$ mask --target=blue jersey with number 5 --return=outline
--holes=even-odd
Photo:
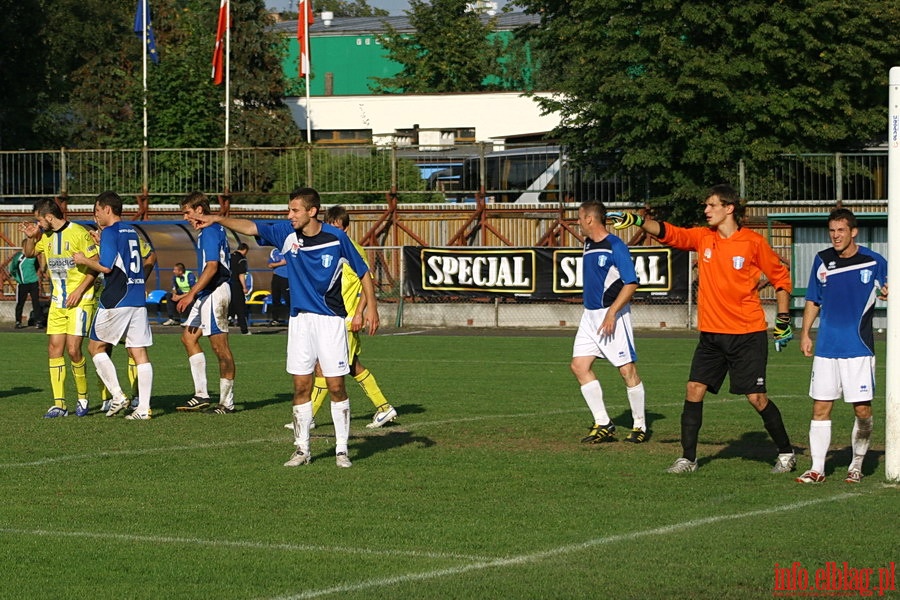
[[[139,307],[145,306],[145,285],[143,271],[143,262],[138,234],[130,224],[120,221],[103,229],[101,233],[99,263],[112,271],[104,276],[105,286],[100,296],[100,308]]]

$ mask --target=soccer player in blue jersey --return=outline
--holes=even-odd
[[[353,466],[348,456],[350,405],[343,378],[349,373],[347,329],[344,318],[349,316],[341,293],[343,264],[348,264],[361,280],[364,299],[351,319],[351,331],[358,331],[366,326],[370,335],[375,333],[379,324],[374,285],[366,263],[346,234],[338,228],[318,221],[321,202],[318,192],[311,188],[298,188],[291,192],[288,208],[288,220],[275,222],[254,221],[210,215],[198,215],[192,218],[198,227],[223,226],[236,232],[257,237],[263,245],[272,245],[279,249],[287,262],[291,303],[288,330],[287,370],[293,377],[293,423],[295,451],[284,465],[292,467],[308,464],[310,460],[310,424],[312,420],[311,395],[317,361],[327,382],[336,437],[336,463],[339,468]]]
[[[606,209],[601,201],[586,201],[579,206],[578,221],[584,235],[583,270],[583,300],[585,309],[574,341],[573,356],[570,367],[581,387],[581,392],[594,418],[594,423],[582,443],[597,443],[614,440],[616,428],[607,412],[602,388],[592,368],[595,359],[602,356],[617,368],[625,383],[627,396],[632,412],[633,428],[624,441],[642,444],[648,437],[645,414],[645,390],[636,368],[637,357],[630,317],[630,301],[639,284],[630,253],[625,243],[606,229]]]
[[[828,220],[828,228],[832,246],[819,252],[814,259],[808,284],[799,346],[804,355],[814,357],[809,395],[814,400],[809,435],[812,467],[796,479],[800,483],[821,483],[825,481],[824,468],[832,433],[831,413],[834,402],[843,396],[844,401],[853,405],[855,420],[851,435],[852,458],[845,481],[849,483],[859,483],[862,477],[862,463],[869,446],[873,425],[871,402],[874,396],[875,368],[873,321],[876,298],[887,299],[887,262],[881,255],[856,243],[858,232],[856,216],[850,210],[841,208],[831,211]],[[815,345],[809,332],[818,316],[820,321]]]
[[[94,207],[95,220],[101,229],[99,260],[77,251],[73,256],[74,262],[104,274],[104,287],[100,296],[98,312],[91,329],[88,349],[98,374],[106,387],[113,395],[106,417],[112,417],[130,404],[131,399],[120,387],[115,367],[108,354],[109,350],[124,337],[128,353],[136,363],[139,402],[136,409],[125,418],[133,421],[151,419],[150,406],[153,372],[146,348],[153,344],[145,301],[144,261],[141,255],[140,239],[134,228],[121,220],[123,202],[115,192],[107,191],[97,197]]]
[[[230,276],[230,251],[224,227],[217,225],[199,230],[197,242],[198,270],[200,274],[195,283],[178,302],[177,308],[180,313],[189,311],[182,337],[182,342],[187,352],[194,385],[194,395],[183,405],[176,408],[180,411],[201,411],[213,414],[229,414],[235,412],[233,388],[236,369],[229,343],[227,316],[231,297]],[[206,359],[199,341],[202,336],[208,337],[211,346],[218,359],[220,379],[220,399],[217,405],[210,405],[206,371]],[[182,216],[197,227],[195,218],[211,214],[208,198],[201,192],[192,192],[181,201]]]

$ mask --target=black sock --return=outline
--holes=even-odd
[[[780,454],[792,453],[793,449],[786,431],[780,411],[774,403],[770,399],[768,404],[762,411],[758,411],[763,421],[765,428],[776,445]]]
[[[696,451],[698,440],[698,434],[702,424],[703,408],[703,402],[693,402],[685,401],[681,418],[681,441],[683,449],[683,457],[692,462],[696,460]]]

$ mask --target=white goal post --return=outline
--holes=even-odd
[[[900,139],[900,65],[890,68],[889,81],[889,109],[888,140],[889,146],[888,171],[888,285],[896,290],[894,298],[887,301],[887,308],[886,391],[886,420],[885,429],[886,459],[885,463],[886,479],[891,482],[900,482],[900,367],[900,298],[896,294],[900,289],[900,212]]]

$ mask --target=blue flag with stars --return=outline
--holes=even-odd
[[[147,44],[147,52],[152,61],[157,65],[159,62],[159,56],[156,45],[155,35],[152,26],[152,19],[150,15],[150,8],[148,3],[147,8],[147,32],[146,36]],[[144,36],[144,2],[148,0],[138,0],[134,21],[134,31],[142,40]]]

